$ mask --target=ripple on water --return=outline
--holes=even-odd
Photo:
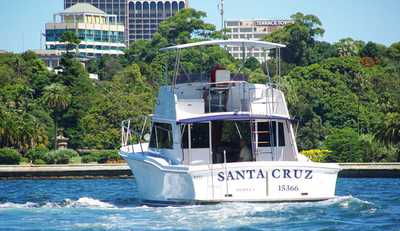
[[[8,195],[6,184],[0,184],[0,218],[0,229],[9,230],[16,227],[28,227],[32,229],[73,230],[175,230],[211,230],[222,229],[235,230],[239,229],[270,230],[360,230],[394,230],[398,227],[400,214],[399,207],[396,203],[399,193],[378,186],[366,197],[358,191],[352,191],[352,182],[361,183],[350,180],[338,185],[341,195],[329,200],[317,202],[287,203],[223,203],[212,205],[195,205],[175,207],[151,207],[138,204],[133,195],[135,191],[128,187],[135,182],[112,180],[109,181],[82,181],[44,182],[58,185],[57,191],[49,186],[49,192],[45,190],[45,185],[41,185],[45,200],[40,200],[41,194],[37,193],[34,201],[30,196],[31,191],[10,190]],[[385,190],[386,199],[380,199],[380,190]],[[29,184],[43,184],[43,180],[34,182],[25,182]],[[106,182],[112,186],[104,187]],[[391,195],[394,200],[389,200]],[[378,184],[384,185],[384,181]],[[71,185],[80,189],[74,189]],[[23,185],[20,181],[18,185]]]
[[[164,229],[182,227],[189,229],[210,229],[219,228],[226,229],[238,227],[247,227],[259,224],[286,224],[300,225],[308,221],[319,218],[318,216],[326,214],[326,209],[338,209],[345,210],[350,209],[360,211],[364,209],[370,209],[373,204],[369,202],[350,196],[341,196],[330,200],[318,202],[290,203],[222,203],[214,205],[196,205],[176,207],[155,207],[141,206],[119,207],[110,203],[87,197],[83,197],[76,200],[66,199],[59,203],[55,203],[49,202],[41,204],[30,202],[20,204],[7,202],[0,205],[1,209],[38,209],[42,208],[51,209],[60,209],[64,208],[75,209],[82,208],[96,210],[98,211],[111,209],[110,214],[103,215],[98,217],[94,220],[81,221],[73,226],[79,229],[81,228],[100,229],[128,229],[134,227],[146,227],[149,229]],[[274,227],[274,225],[268,227]]]

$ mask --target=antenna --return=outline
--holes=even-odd
[[[221,30],[224,30],[225,27],[224,22],[224,0],[220,0],[220,3],[218,5],[219,11],[220,9],[221,21]]]
[[[40,32],[40,44],[39,49],[42,49],[43,45],[42,47],[43,43],[42,38],[43,38],[43,34],[44,33]]]

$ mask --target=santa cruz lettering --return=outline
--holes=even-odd
[[[226,181],[224,180],[230,181],[235,180],[258,179],[265,179],[267,174],[266,172],[261,169],[255,170],[257,169],[248,169],[246,170],[230,170],[226,172],[226,175],[224,171],[218,172],[217,177],[218,181]],[[312,179],[313,175],[312,176],[313,170],[297,169],[273,169],[271,172],[272,177],[276,179]]]
[[[296,169],[275,169],[273,170],[272,171],[272,177],[278,179],[282,178],[287,179],[312,179],[313,177],[312,173],[314,172],[312,170]]]

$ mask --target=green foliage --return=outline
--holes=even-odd
[[[314,149],[310,150],[305,150],[300,153],[307,157],[311,160],[315,162],[325,162],[327,158],[330,153],[330,151],[329,150],[319,149]]]
[[[43,62],[32,52],[20,54],[0,54],[0,147],[12,147],[27,155],[34,163],[53,162],[65,162],[68,155],[64,153],[57,157],[54,153],[46,154],[34,147],[53,148],[58,127],[64,128],[66,138],[70,138],[69,147],[76,148],[117,149],[120,144],[120,122],[127,118],[151,114],[159,86],[170,83],[175,59],[175,52],[159,52],[160,48],[170,45],[222,37],[221,31],[216,31],[215,26],[203,21],[206,13],[186,8],[161,23],[158,31],[150,41],[141,40],[130,43],[123,56],[116,57],[106,56],[91,61],[84,67],[70,52],[61,58],[61,74],[50,73]],[[394,43],[388,48],[372,42],[365,43],[347,37],[333,44],[317,40],[325,33],[317,16],[298,13],[292,16],[294,23],[272,33],[266,39],[270,41],[285,43],[288,47],[282,50],[281,77],[274,71],[277,61],[272,57],[267,63],[270,76],[285,91],[291,115],[298,120],[297,141],[300,150],[321,149],[326,145],[341,141],[341,146],[329,153],[326,161],[391,161],[400,160],[399,128],[400,100],[400,43]],[[265,64],[259,64],[255,58],[247,59],[243,66],[219,45],[186,50],[181,51],[181,73],[192,73],[209,72],[217,63],[234,73],[239,69],[254,83],[265,83],[267,79]],[[109,155],[96,153],[83,158],[83,162],[99,161],[103,162],[119,160],[116,154]],[[79,43],[73,32],[63,36],[70,51]],[[100,76],[100,81],[90,81],[87,70]],[[340,139],[341,135],[350,139]],[[353,154],[351,147],[357,149]]]
[[[3,148],[1,149],[0,150],[0,165],[18,165],[21,159],[21,154],[16,151],[15,149],[7,148]]]
[[[364,153],[363,152],[363,144],[360,139],[358,133],[351,128],[344,128],[340,129],[333,129],[324,142],[324,146],[332,152],[325,158],[329,162],[362,162]]]
[[[47,153],[46,154],[43,158],[43,159],[46,163],[47,164],[67,164],[69,163],[71,158],[79,156],[77,155],[79,154],[75,151],[70,149],[61,149],[57,150],[54,150]]]
[[[386,51],[386,47],[382,45],[371,42],[368,42],[362,49],[359,54],[363,57],[367,57],[376,58],[382,57]]]
[[[97,162],[100,163],[113,163],[120,162],[123,160],[122,159],[116,150],[101,150],[90,153],[90,154],[83,157],[82,160],[83,163]]]
[[[19,165],[20,164],[28,164],[30,162],[28,158],[24,157],[21,157]]]
[[[93,59],[88,62],[87,67],[88,72],[98,74],[100,80],[111,80],[113,76],[119,72],[123,69],[122,61],[121,58],[112,56],[105,55],[97,59]]]
[[[51,121],[48,121],[49,115],[44,109],[40,107],[40,100],[38,100],[42,93],[45,85],[48,84],[51,76],[43,62],[38,59],[32,52],[27,52],[19,55],[15,54],[0,54],[0,143],[0,147],[13,147],[23,152],[32,147],[41,144],[47,145],[49,132],[51,125]]]
[[[252,71],[254,71],[260,68],[260,64],[258,60],[256,58],[252,57],[251,57],[247,59],[244,64],[244,67],[250,69]]]
[[[343,38],[345,39],[341,39],[333,45],[335,46],[337,50],[339,55],[343,57],[350,56],[358,56],[365,45],[364,42],[360,41],[356,41],[351,38]]]
[[[41,159],[38,159],[34,161],[33,164],[38,165],[44,165],[47,163],[45,161]]]
[[[324,34],[324,29],[322,28],[322,24],[318,17],[313,15],[305,15],[301,13],[297,13],[291,16],[291,18],[294,22],[294,23],[286,25],[283,29],[277,30],[266,36],[265,40],[273,42],[283,43],[288,46],[281,51],[282,58],[285,62],[292,63],[299,65],[307,65],[313,59],[309,57],[312,52],[310,49],[312,49],[316,43],[316,39]]]
[[[213,24],[205,23],[202,18],[206,17],[206,13],[201,11],[197,11],[191,8],[187,8],[178,12],[175,16],[171,17],[164,21],[160,24],[158,32],[160,36],[164,38],[171,44],[181,44],[189,42],[192,36],[203,39],[208,38],[212,36],[215,30],[215,26]]]
[[[94,163],[96,162],[97,164],[98,159],[99,158],[95,155],[90,154],[88,155],[83,156],[81,160],[83,164],[84,163]]]
[[[79,45],[81,41],[80,40],[75,32],[71,31],[65,31],[60,38],[60,42],[65,43],[66,45],[66,52],[69,53],[69,51],[73,49]]]
[[[49,151],[47,148],[43,147],[38,147],[36,148],[30,149],[26,154],[25,156],[29,159],[29,161],[35,164],[36,164],[44,159],[46,155]]]

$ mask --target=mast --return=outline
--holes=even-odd
[[[221,30],[223,30],[225,29],[224,18],[224,0],[220,0],[219,8],[220,12],[221,20]],[[225,32],[223,31],[224,36],[225,34]]]

